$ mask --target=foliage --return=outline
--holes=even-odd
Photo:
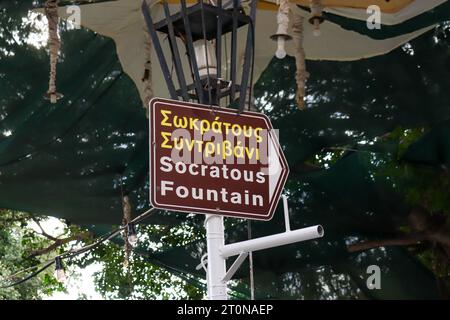
[[[76,267],[83,268],[93,263],[101,264],[101,271],[94,273],[94,279],[97,290],[105,299],[199,299],[203,297],[203,291],[182,279],[173,275],[161,266],[157,266],[149,263],[145,255],[133,253],[128,264],[124,264],[124,256],[123,243],[119,237],[103,244],[86,254],[65,262],[72,271]],[[57,254],[79,246],[91,244],[96,239],[90,238],[71,242],[60,246],[55,250],[38,257],[30,257],[31,253],[51,245],[53,241],[39,233],[30,226],[35,218],[27,214],[3,210],[0,214],[0,276],[4,279],[16,272],[39,264],[53,258]],[[66,291],[64,284],[57,281],[53,274],[53,268],[51,268],[21,285],[5,289],[0,289],[0,299],[40,299],[59,291]],[[183,226],[169,230],[162,228],[161,240],[157,243],[145,237],[145,233],[152,234],[160,227],[152,225],[140,227],[140,246],[151,246],[155,247],[179,245],[195,236],[190,227]],[[60,237],[69,237],[87,231],[75,225],[66,225]],[[30,273],[23,273],[13,279],[18,280]]]
[[[0,276],[2,286],[11,282],[5,280],[20,270],[32,267],[45,261],[54,254],[37,257],[30,257],[30,252],[35,249],[47,246],[50,242],[44,237],[39,235],[30,228],[30,216],[26,214],[14,212],[7,210],[0,210]],[[5,299],[40,299],[44,295],[49,295],[58,291],[64,291],[64,287],[56,281],[52,273],[53,269],[48,269],[36,277],[20,285],[8,288],[0,288],[0,300]],[[25,273],[12,278],[11,281],[19,280],[28,273]]]
[[[101,263],[102,270],[94,275],[97,290],[106,298],[111,299],[201,299],[204,293],[194,285],[172,274],[164,267],[155,265],[149,262],[147,255],[148,250],[152,251],[173,246],[180,246],[187,242],[197,239],[201,235],[194,231],[190,225],[187,223],[180,226],[169,228],[156,225],[140,225],[138,229],[139,241],[138,247],[133,250],[129,262],[124,261],[124,247],[122,238],[117,238],[103,244],[85,256],[75,260],[74,263],[80,267],[84,267],[92,263]]]
[[[425,207],[430,213],[443,212],[449,217],[450,211],[450,181],[448,171],[445,166],[434,167],[430,166],[413,164],[403,161],[402,158],[408,147],[422,137],[427,130],[424,128],[406,129],[399,127],[386,138],[397,142],[397,151],[393,156],[393,160],[382,168],[380,168],[379,175],[389,177],[394,187],[400,190],[404,194],[406,201],[412,205],[417,205]]]

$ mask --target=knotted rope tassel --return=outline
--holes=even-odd
[[[127,226],[128,224],[131,220],[131,210],[132,210],[130,201],[129,197],[126,195],[122,197],[123,215],[122,225]],[[130,256],[131,250],[131,246],[128,240],[128,228],[125,228],[123,238],[124,236],[124,253],[125,253],[123,265],[126,269],[129,265]]]
[[[313,34],[316,36],[320,36],[321,32],[320,30],[320,26],[324,21],[322,14],[323,9],[322,2],[321,0],[310,0],[311,17],[309,21],[314,27],[314,29]]]
[[[48,40],[50,59],[49,87],[49,88],[45,96],[51,103],[55,103],[63,96],[56,92],[56,68],[60,46],[60,40],[58,34],[58,22],[59,18],[58,13],[58,0],[47,0],[45,4],[45,12],[48,22]]]
[[[289,0],[277,0],[277,5],[279,6],[279,10],[278,12],[287,16],[286,22],[283,21],[282,23],[286,23],[286,29],[289,22],[289,20],[288,16],[290,11],[290,7]]]
[[[290,38],[288,35],[289,19],[290,7],[289,0],[277,0],[277,4],[279,5],[279,11],[278,9],[277,19],[278,27],[277,34],[283,34],[286,36],[286,40],[289,40]]]
[[[296,101],[297,105],[300,110],[304,110],[306,108],[305,103],[305,90],[307,78],[310,76],[306,69],[306,59],[305,52],[303,46],[303,41],[304,37],[303,32],[303,28],[304,18],[297,14],[293,14],[293,23],[292,27],[293,31],[293,38],[295,46],[296,72],[297,91],[296,96]]]
[[[154,97],[154,94],[152,82],[152,66],[151,62],[152,44],[150,35],[146,27],[144,27],[145,41],[144,47],[145,51],[145,55],[144,72],[142,80],[144,84],[144,107],[146,110],[147,118],[148,116],[148,112],[149,104],[150,100]]]

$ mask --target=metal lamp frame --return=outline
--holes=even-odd
[[[195,4],[188,7],[185,0],[180,1],[181,11],[174,14],[170,13],[169,6],[166,1],[162,2],[165,18],[164,20],[154,23],[147,4],[144,0],[141,7],[148,30],[171,98],[175,100],[181,99],[185,101],[196,100],[201,104],[220,105],[222,98],[229,96],[231,104],[237,101],[239,113],[244,110],[249,86],[252,86],[252,79],[254,52],[254,31],[257,0],[252,0],[250,4],[250,14],[246,15],[242,9],[239,0],[232,0],[232,9],[225,9],[222,4],[222,0],[218,0],[216,5],[207,4],[204,0],[200,0]],[[215,40],[215,50],[217,62],[217,75],[213,78],[208,74],[206,78],[201,80],[193,41],[204,40],[206,47],[207,41]],[[239,28],[248,25],[242,75],[239,83],[237,83],[237,37]],[[230,72],[229,79],[224,80],[221,70],[222,66],[222,38],[226,33],[231,33]],[[158,31],[167,34],[174,68],[178,81],[179,88],[177,90],[158,36]],[[187,85],[181,58],[177,38],[183,40],[189,63],[189,67],[194,83]],[[236,98],[238,92],[240,97]]]

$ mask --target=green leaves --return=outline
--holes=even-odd
[[[29,226],[30,220],[30,215],[24,213],[14,212],[6,210],[0,210],[0,281],[1,285],[5,285],[29,275],[33,270],[19,274],[15,277],[7,278],[21,270],[35,266],[48,259],[48,256],[36,258],[29,258],[29,252],[34,248],[46,247],[50,243],[47,239],[34,232]],[[9,288],[0,288],[0,300],[5,299],[38,299],[42,298],[44,294],[49,295],[54,292],[64,290],[63,286],[56,281],[52,274],[53,269],[49,268],[41,274],[20,285]]]

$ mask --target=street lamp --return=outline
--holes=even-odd
[[[193,100],[203,104],[220,105],[221,99],[228,96],[231,103],[236,103],[240,112],[244,110],[249,88],[252,84],[252,70],[254,50],[254,31],[257,0],[250,1],[250,13],[246,14],[239,0],[232,0],[231,6],[222,6],[222,0],[218,0],[210,3],[200,0],[188,7],[185,0],[180,0],[180,12],[170,13],[168,2],[162,1],[165,19],[154,23],[147,4],[143,1],[142,10],[146,24],[166,82],[171,98],[175,100],[181,99],[185,101]],[[241,79],[237,79],[238,57],[237,58],[238,32],[245,32],[243,26],[247,26],[247,30],[242,67]],[[158,37],[158,33],[166,34],[171,57],[164,56],[163,45]],[[223,46],[223,37],[227,34],[231,34],[231,45],[229,50]],[[222,63],[228,64],[228,61],[222,61],[224,55],[229,58],[229,65],[227,74],[222,74]],[[178,82],[176,86],[170,70],[168,60],[173,66]],[[185,53],[189,66],[183,66],[181,58]],[[192,78],[193,83],[186,83],[187,78]],[[184,72],[187,68],[191,74],[187,76]],[[179,47],[179,39],[183,45]]]
[[[142,5],[142,12],[171,98],[175,100],[181,99],[185,101],[195,100],[202,104],[219,105],[222,98],[228,96],[232,103],[237,102],[239,112],[243,112],[248,97],[247,92],[252,85],[252,70],[254,51],[254,31],[257,0],[251,0],[249,15],[244,11],[239,0],[227,1],[227,5],[222,5],[222,0],[212,1],[210,5],[202,0],[187,8],[185,0],[181,0],[180,12],[170,13],[168,2],[162,1],[165,19],[154,23],[145,0]],[[291,231],[286,197],[284,200],[286,231],[282,233],[231,244],[225,244],[223,216],[216,214],[207,214],[205,220],[207,251],[207,267],[203,258],[202,265],[207,271],[208,298],[213,300],[220,299],[227,299],[227,284],[250,252],[317,238],[323,236],[322,226],[317,226]],[[243,26],[247,26],[247,30],[242,67],[242,74],[239,83],[237,77],[238,58],[237,53],[238,32],[242,32]],[[283,41],[288,33],[285,29],[280,29],[273,38],[279,42],[280,56],[284,54]],[[165,56],[158,33],[163,33],[169,41],[163,41],[168,47],[170,54]],[[223,36],[231,32],[231,47],[229,52],[222,44]],[[176,88],[167,61],[171,62],[179,84]],[[222,53],[231,60],[225,59],[228,74],[222,74]],[[237,255],[239,255],[227,272],[226,259]],[[184,70],[189,70],[193,83],[187,84]],[[186,60],[181,58],[186,53]]]

